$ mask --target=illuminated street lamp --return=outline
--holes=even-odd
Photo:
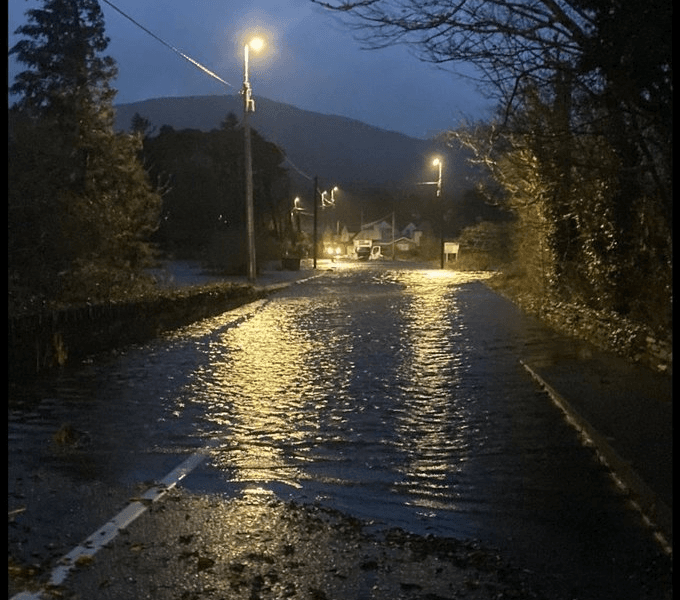
[[[436,192],[437,198],[441,198],[442,180],[442,161],[438,158],[433,159],[433,166],[438,166],[438,171],[437,190]]]
[[[329,192],[324,190],[321,194],[322,208],[329,206],[334,206],[335,200],[334,193],[340,189],[336,186],[330,190],[330,200],[328,197]]]
[[[336,186],[330,191],[331,198],[329,200],[328,197],[329,191],[320,191],[318,187],[318,177],[314,177],[313,200],[314,211],[313,230],[313,268],[317,269],[317,253],[318,235],[317,231],[318,219],[318,211],[319,203],[316,198],[321,198],[321,208],[323,209],[327,206],[331,206],[335,203],[334,193],[340,189]]]
[[[329,191],[325,191],[321,192],[321,208],[323,209],[327,207],[335,207],[335,195],[334,197],[335,192],[339,191],[339,188],[336,186],[330,190],[330,200],[329,197]],[[328,226],[328,218],[325,218],[326,226]],[[338,230],[339,228],[339,221],[338,223]]]
[[[246,215],[248,259],[247,277],[250,282],[254,281],[256,277],[255,237],[254,228],[253,185],[251,137],[249,118],[250,113],[254,112],[255,105],[249,80],[249,47],[258,52],[265,44],[261,38],[256,37],[244,45],[244,79],[242,91],[244,103],[244,116],[243,120],[244,130],[245,158]]]
[[[442,160],[439,158],[434,158],[432,165],[438,167],[438,175],[436,193],[437,198],[440,202],[441,217],[440,222],[440,268],[444,269],[444,227],[443,216],[444,212],[443,207],[443,202],[441,202],[442,184]]]
[[[300,205],[300,197],[295,197],[293,207],[290,212],[291,218],[291,224],[295,230],[295,225],[297,225],[298,234],[300,231],[300,212],[304,209]]]
[[[331,193],[331,198],[330,202],[333,207],[335,207],[335,198],[334,196],[335,192],[339,191],[339,188],[336,186],[332,188]],[[338,220],[337,225],[336,234],[339,234],[339,222]]]

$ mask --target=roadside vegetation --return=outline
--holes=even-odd
[[[314,1],[339,15],[368,49],[394,44],[405,44],[424,61],[454,70],[461,65],[475,65],[478,84],[499,104],[496,116],[488,122],[468,124],[449,133],[450,143],[471,149],[476,164],[487,171],[478,181],[489,202],[504,207],[514,215],[509,252],[503,265],[502,287],[529,308],[544,312],[552,306],[633,326],[620,327],[624,337],[638,327],[668,341],[672,339],[672,5],[670,0],[655,0],[642,4],[633,0],[538,0],[520,5],[504,0],[435,1],[424,4],[418,0]]]
[[[245,272],[244,224],[243,159],[243,134],[234,115],[226,115],[220,129],[208,133],[164,127],[154,138],[145,117],[134,115],[131,133],[115,133],[113,101],[117,91],[110,85],[118,72],[114,60],[104,54],[108,45],[102,12],[97,0],[44,0],[39,8],[26,10],[27,23],[16,31],[25,37],[9,50],[26,68],[11,85],[10,92],[17,99],[8,112],[8,312],[10,317],[83,304],[128,301],[155,295],[155,281],[150,273],[161,253],[194,251],[213,268],[226,273]],[[265,259],[276,241],[286,234],[289,207],[282,208],[281,200],[288,197],[287,173],[279,166],[285,157],[282,150],[253,133],[256,211],[261,255]]]
[[[10,315],[13,311],[39,310],[48,303],[126,297],[141,293],[153,284],[145,271],[153,262],[153,250],[147,239],[157,227],[162,195],[151,184],[138,156],[142,141],[138,135],[114,134],[112,102],[116,92],[109,84],[118,71],[112,58],[101,56],[107,45],[102,12],[96,0],[48,0],[39,8],[27,11],[28,23],[17,30],[26,37],[9,50],[28,68],[17,76],[9,91],[20,98],[9,111],[8,168],[8,294]]]

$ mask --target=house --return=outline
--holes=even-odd
[[[327,226],[322,235],[322,242],[324,255],[339,256],[344,256],[352,253],[355,249],[353,243],[352,236],[345,225],[341,228],[338,222],[335,232],[334,230]]]
[[[412,253],[416,251],[420,245],[421,238],[423,233],[421,229],[413,223],[410,223],[400,232],[385,220],[378,220],[363,225],[362,229],[354,237],[354,243],[355,251],[358,246],[365,245],[366,241],[370,241],[373,246],[379,245],[382,249],[384,254],[391,254],[394,243],[394,250],[398,253]]]
[[[420,241],[423,234],[422,229],[414,224],[415,223],[410,222],[407,226],[403,228],[401,233],[403,237],[412,240],[416,246],[420,246]]]
[[[392,240],[392,226],[383,221],[375,221],[375,222],[364,224],[359,232],[354,237],[355,240],[370,240],[377,242],[384,240]]]
[[[395,248],[396,252],[403,253],[412,253],[416,251],[419,245],[414,239],[407,237],[403,236],[395,240]]]

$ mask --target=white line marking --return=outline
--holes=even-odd
[[[164,477],[157,485],[150,488],[141,496],[135,499],[112,519],[102,527],[91,535],[82,543],[60,559],[58,565],[52,572],[46,587],[58,586],[63,584],[71,570],[77,566],[80,561],[86,561],[94,556],[96,552],[114,539],[120,531],[129,525],[146,510],[148,506],[160,499],[207,457],[207,448],[192,455]],[[42,600],[44,589],[36,592],[22,592],[12,597],[11,600]]]
[[[632,505],[649,525],[665,553],[672,555],[672,527],[672,512],[660,498],[652,491],[631,466],[630,461],[624,460],[599,432],[584,418],[579,414],[569,402],[554,389],[533,369],[521,359],[519,362],[532,377],[546,391],[553,402],[563,413],[569,423],[595,451],[600,461],[609,469],[611,477],[620,488],[632,495],[634,499],[629,499]]]

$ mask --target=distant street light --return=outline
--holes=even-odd
[[[297,225],[297,232],[300,233],[300,212],[304,209],[300,205],[300,197],[295,197],[293,207],[290,212],[291,218],[291,223],[293,227],[293,230],[295,230],[295,225]]]
[[[339,188],[336,186],[330,190],[330,200],[329,197],[329,192],[328,190],[321,192],[321,208],[324,209],[327,207],[335,207],[335,192],[339,191]],[[328,227],[328,216],[324,219],[327,229]],[[339,222],[338,227],[339,229]]]
[[[434,158],[432,165],[438,167],[438,175],[436,191],[436,196],[440,203],[441,218],[440,221],[440,268],[444,269],[444,210],[441,196],[442,192],[442,160],[439,158]]]
[[[313,200],[314,213],[313,228],[313,268],[317,269],[317,257],[318,235],[318,211],[319,203],[317,198],[321,198],[321,208],[323,209],[327,206],[331,206],[335,203],[334,193],[340,189],[336,186],[330,191],[331,198],[329,200],[328,197],[329,191],[320,191],[318,187],[318,177],[314,177]]]
[[[441,197],[442,179],[442,161],[438,158],[433,159],[433,166],[438,166],[438,171],[437,190],[436,194],[439,199]]]
[[[263,39],[255,37],[244,45],[244,79],[242,91],[244,103],[244,116],[243,120],[244,128],[245,160],[246,211],[248,260],[247,275],[249,281],[256,281],[256,266],[254,220],[253,195],[253,183],[251,137],[249,118],[250,113],[255,112],[255,105],[249,80],[249,47],[258,52],[264,45]]]
[[[335,200],[334,193],[340,189],[336,186],[330,190],[330,199],[328,198],[329,192],[328,190],[321,192],[322,209],[328,206],[334,206]]]
[[[334,196],[335,192],[339,191],[339,189],[336,185],[331,191],[331,203],[334,208],[335,206],[335,198]],[[336,235],[339,235],[339,219],[337,222],[336,233]]]

